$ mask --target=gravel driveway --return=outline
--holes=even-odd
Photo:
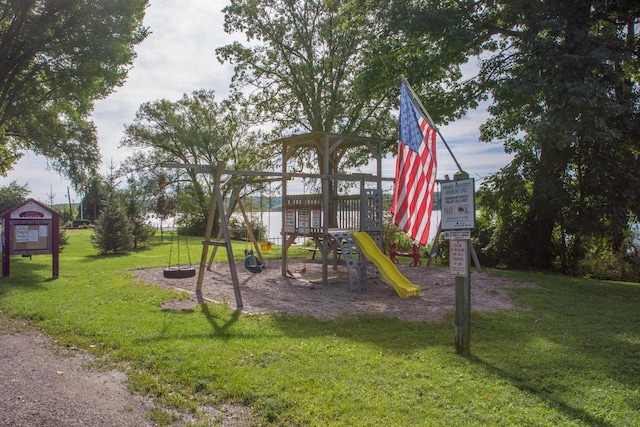
[[[0,426],[66,426],[154,426],[147,416],[152,407],[151,401],[128,391],[125,384],[125,374],[117,371],[105,371],[87,368],[87,364],[92,360],[91,356],[77,351],[70,351],[58,348],[40,332],[25,324],[11,320],[0,314]]]

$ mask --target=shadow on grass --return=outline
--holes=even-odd
[[[640,298],[640,285],[595,281],[561,277],[540,287],[513,292],[518,300],[530,307],[531,311],[503,313],[499,316],[483,313],[473,314],[472,351],[473,356],[468,359],[488,372],[503,378],[522,391],[533,395],[567,416],[595,426],[613,425],[598,414],[598,396],[588,392],[601,393],[605,396],[619,396],[622,401],[625,393],[632,393],[640,387],[640,314],[637,309],[637,302]],[[630,410],[638,403],[627,401]]]
[[[347,315],[336,320],[320,320],[311,316],[281,314],[272,314],[275,321],[275,326],[286,336],[302,340],[314,337],[329,337],[371,344],[387,352],[399,355],[403,355],[432,347],[441,347],[453,349],[454,331],[451,325],[452,316],[448,316],[442,321],[437,323],[419,322],[411,322],[388,317],[382,314],[371,314]]]
[[[573,419],[578,419],[591,426],[599,426],[606,427],[615,425],[584,410],[571,405],[556,396],[553,390],[549,390],[514,372],[500,367],[487,361],[472,355],[469,359],[480,366],[489,373],[494,374],[509,381],[515,387],[524,392],[535,396],[542,401],[548,404],[549,406]]]
[[[229,316],[230,309],[222,308],[216,312],[212,312],[209,306],[211,303],[204,300],[201,295],[197,295],[197,305],[194,307],[175,309],[163,309],[164,320],[162,327],[157,335],[137,339],[137,343],[152,342],[170,341],[178,339],[185,341],[193,339],[200,339],[213,338],[224,341],[231,341],[234,337],[232,327],[238,320],[242,312],[239,310],[232,311]],[[211,329],[204,328],[200,330],[194,331],[190,328],[186,328],[181,320],[175,323],[173,321],[184,317],[188,318],[190,322],[198,321],[201,312],[204,319],[211,327]]]
[[[38,283],[45,282],[49,282],[54,280],[53,275],[51,255],[44,255],[50,258],[48,263],[41,262],[41,260],[35,261],[27,257],[11,257],[10,264],[10,271],[9,276],[0,278],[0,285],[4,286],[19,287],[34,290],[44,288]]]
[[[212,315],[206,302],[203,297],[201,292],[197,292],[196,295],[197,301],[201,308],[203,314],[210,325],[212,326],[215,336],[227,340],[231,338],[231,334],[229,333],[229,329],[232,325],[236,323],[241,313],[241,310],[234,310],[229,320],[225,322],[221,322],[221,325],[218,324],[218,318]]]

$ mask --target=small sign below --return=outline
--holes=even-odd
[[[469,230],[462,230],[458,231],[444,231],[444,238],[447,240],[467,240],[471,238],[471,231]]]
[[[468,273],[468,269],[467,240],[450,240],[449,245],[449,251],[450,273],[455,276],[462,277],[467,277]]]

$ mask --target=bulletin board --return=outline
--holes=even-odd
[[[1,237],[2,261],[2,277],[9,277],[11,267],[11,255],[19,255],[31,259],[31,255],[52,254],[52,278],[59,278],[59,214],[54,210],[33,199],[29,199],[0,214],[1,227],[2,231]]]
[[[21,224],[11,223],[11,232],[13,237],[11,251],[13,253],[47,253],[51,252],[51,241],[50,224]]]

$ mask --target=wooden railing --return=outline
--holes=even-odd
[[[330,228],[347,229],[358,229],[360,222],[360,210],[361,200],[360,195],[340,195],[333,198],[332,208],[334,220],[330,224]],[[320,211],[322,207],[322,194],[307,194],[305,195],[287,195],[282,208],[307,209]]]

